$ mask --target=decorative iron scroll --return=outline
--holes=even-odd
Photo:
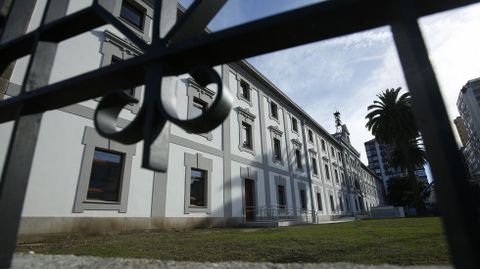
[[[0,73],[12,62],[26,55],[31,55],[20,95],[0,101],[0,123],[15,121],[2,173],[0,186],[0,268],[10,266],[15,246],[29,176],[43,112],[103,96],[95,113],[94,122],[98,132],[105,137],[128,144],[144,140],[143,166],[160,171],[165,171],[168,157],[168,137],[170,122],[190,132],[202,133],[218,126],[229,113],[233,99],[212,66],[223,64],[254,56],[387,25],[391,28],[408,87],[412,96],[412,107],[427,150],[433,175],[436,181],[435,189],[454,263],[459,268],[480,268],[480,257],[476,251],[480,246],[480,213],[471,207],[476,201],[469,191],[467,177],[439,89],[417,21],[421,17],[475,3],[479,0],[329,0],[217,32],[204,34],[205,27],[227,0],[196,0],[175,25],[162,25],[162,18],[176,15],[176,0],[155,0],[151,44],[146,43],[115,18],[109,11],[114,0],[94,0],[90,7],[66,16],[68,0],[48,0],[40,26],[37,30],[24,34],[35,0],[14,0],[0,38]],[[145,53],[134,58],[49,85],[48,81],[58,43],[105,24],[111,24]],[[172,77],[188,73],[202,86],[212,84],[217,88],[216,99],[204,114],[195,119],[181,120],[174,115],[176,110],[171,99],[162,100],[160,91],[171,91]],[[124,105],[137,101],[114,89],[126,89],[145,84],[144,101],[140,111],[130,125],[121,130],[116,130],[115,121]]]

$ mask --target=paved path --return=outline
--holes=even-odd
[[[298,269],[303,268],[338,269],[342,268],[349,269],[398,269],[402,268],[417,269],[453,269],[453,266],[422,266],[404,267],[388,265],[373,266],[344,263],[297,264],[250,263],[244,262],[201,263],[191,262],[179,262],[144,259],[106,258],[86,256],[26,254],[19,253],[14,256],[12,268],[17,269],[23,268],[34,269],[49,268],[102,269],[129,268],[162,269],[172,269],[185,268],[190,269],[197,268],[201,269],[205,268],[230,269],[236,268],[243,269],[257,268],[266,269]]]

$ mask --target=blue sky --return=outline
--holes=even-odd
[[[383,89],[400,87],[407,89],[389,26],[368,31],[315,43],[247,59],[252,64],[329,131],[334,132],[333,112],[337,109],[341,112],[343,122],[347,124],[350,131],[352,144],[362,153],[362,162],[367,163],[363,143],[373,137],[364,126],[367,107]],[[460,88],[470,79],[480,77],[480,53],[479,49],[480,39],[480,4],[438,14],[420,19],[420,25],[429,50],[429,55],[435,70],[451,120],[459,114],[455,105]],[[216,31],[320,1],[304,0],[230,0],[208,26],[211,30]],[[180,0],[185,7],[193,1],[187,0]]]

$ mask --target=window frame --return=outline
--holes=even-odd
[[[292,142],[292,146],[294,150],[296,161],[296,170],[299,171],[303,172],[304,170],[303,158],[302,153],[302,143],[297,139],[292,139],[291,142]],[[297,151],[299,152],[300,156],[297,156]],[[300,163],[300,167],[299,165]],[[301,158],[298,158],[299,157]]]
[[[294,149],[296,160],[296,166],[297,170],[299,170],[303,171],[303,164],[301,154],[301,150],[297,148]]]
[[[190,181],[190,193],[189,197],[190,197],[189,207],[196,208],[204,208],[208,206],[208,202],[204,202],[207,200],[208,196],[208,172],[204,170],[196,168],[191,168],[190,171],[190,180],[194,179],[193,178],[192,173],[193,171],[197,171],[201,173],[204,187],[203,185],[203,198],[204,204],[207,204],[207,206],[205,205],[192,205],[191,201],[192,197],[191,187],[192,183]]]
[[[334,198],[333,194],[329,194],[330,203],[331,211],[332,213],[336,212],[335,207]]]
[[[279,124],[280,122],[280,108],[277,102],[276,102],[271,99],[268,100],[269,104],[268,103],[269,111],[269,118],[275,121]],[[275,112],[273,112],[274,110],[272,106],[275,106]],[[276,116],[273,115],[276,114]]]
[[[317,211],[323,211],[323,206],[322,195],[320,190],[317,190],[316,193],[317,207]]]
[[[250,82],[241,75],[238,73],[236,73],[237,87],[237,98],[245,102],[251,107],[253,107],[253,100],[252,100],[254,88]],[[243,91],[242,84],[244,84],[248,85],[249,97],[250,98],[245,98]]]
[[[136,152],[136,145],[124,145],[114,141],[101,137],[93,127],[86,126],[83,134],[82,144],[85,145],[83,155],[77,187],[76,194],[74,200],[73,213],[82,213],[87,210],[102,210],[117,211],[120,213],[127,213],[129,192],[131,177],[131,173],[133,157]],[[88,200],[87,197],[88,188],[90,180],[95,148],[99,148],[108,151],[112,151],[124,154],[124,162],[121,183],[119,193],[120,198],[118,202],[103,201],[95,200]]]
[[[112,64],[112,59],[117,58],[121,61],[129,59],[137,56],[142,54],[141,50],[132,43],[126,41],[106,29],[104,32],[104,40],[103,40],[100,52],[102,55],[101,66],[103,67]],[[143,86],[138,86],[133,88],[134,92],[133,98],[137,99],[140,102],[128,104],[123,108],[134,114],[138,114],[141,105],[142,93]],[[100,98],[95,98],[96,102],[100,100]]]
[[[291,120],[292,132],[298,134],[299,132],[298,119],[293,116],[291,116]]]
[[[239,129],[239,142],[238,147],[241,152],[246,152],[254,156],[256,155],[255,152],[256,148],[255,147],[255,120],[256,116],[252,113],[250,112],[248,108],[237,107],[237,118]],[[245,140],[243,137],[243,132],[242,127],[243,123],[249,124],[251,127],[251,148],[248,148],[244,147],[243,142]]]
[[[318,177],[319,173],[318,172],[317,160],[316,156],[311,156],[312,168],[312,173],[314,177]]]
[[[324,164],[326,179],[330,181],[331,180],[329,170],[330,170],[328,164],[326,163]]]
[[[307,135],[308,141],[309,143],[314,144],[314,139],[315,139],[314,137],[313,130],[309,128],[307,130]]]
[[[187,118],[190,119],[194,118],[194,113],[195,99],[199,100],[205,103],[207,108],[214,102],[215,92],[211,90],[206,87],[202,87],[192,78],[187,78],[187,95],[188,101],[187,114]],[[213,140],[213,136],[212,131],[205,133],[195,134],[205,138],[209,141]]]
[[[134,1],[128,0],[122,0],[120,6],[120,11],[119,18],[124,22],[133,27],[137,30],[141,32],[143,32],[145,28],[146,14],[146,9],[139,5]],[[137,25],[129,19],[123,16],[122,15],[122,11],[124,6],[128,6],[127,5],[133,9],[136,12],[140,13],[141,25]]]
[[[93,153],[94,151],[94,155],[92,160],[92,164],[87,192],[86,201],[94,201],[112,203],[116,203],[120,202],[121,196],[121,188],[122,182],[125,163],[125,153],[115,151],[106,149],[99,147],[95,147]],[[115,200],[109,200],[95,199],[89,198],[91,184],[92,182],[92,174],[94,170],[95,154],[98,152],[102,152],[108,154],[116,155],[121,158],[120,159],[120,174],[118,178],[116,178],[117,184],[117,188],[116,193],[117,199]]]
[[[300,209],[304,210],[308,210],[308,198],[307,187],[306,183],[302,182],[298,182],[297,185],[298,192],[299,196],[300,205]],[[304,194],[302,198],[302,193]]]
[[[271,137],[271,150],[272,162],[274,163],[278,163],[282,165],[284,164],[284,160],[283,159],[284,155],[282,152],[282,138],[283,132],[275,126],[269,126],[270,133]],[[275,153],[275,140],[279,140],[279,157],[281,158],[276,158]]]
[[[118,18],[120,22],[122,22],[126,27],[130,29],[144,40],[148,42],[152,41],[151,40],[150,31],[152,25],[153,19],[153,7],[145,1],[139,0],[124,0],[120,1],[112,1],[113,9],[112,14]],[[143,25],[143,29],[140,29],[135,26],[126,19],[121,16],[121,12],[123,1],[126,1],[133,6],[145,11],[144,12]]]
[[[278,209],[284,210],[288,208],[288,202],[287,187],[286,180],[284,177],[280,176],[275,176],[274,179],[275,181],[276,191],[277,205]],[[277,187],[282,186],[284,191],[282,197],[284,201],[284,203],[282,206],[280,203],[279,188]]]
[[[193,154],[188,153],[184,153],[185,178],[184,207],[184,214],[197,213],[204,213],[209,214],[211,213],[212,203],[211,195],[212,195],[211,189],[213,165],[213,160],[203,157],[203,155],[199,153]],[[206,206],[195,206],[190,204],[190,195],[191,173],[192,169],[202,170],[206,172],[206,178],[205,182],[206,186]]]

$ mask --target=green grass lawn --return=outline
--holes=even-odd
[[[198,229],[190,231],[164,231],[140,232],[116,235],[55,237],[32,243],[18,245],[17,252],[33,251],[37,253],[129,257],[184,261],[215,262],[237,260],[243,261],[294,262],[350,262],[366,264],[379,264],[386,263],[402,265],[441,264],[449,264],[450,260],[445,239],[439,218],[405,218],[403,219],[368,220],[336,224],[295,226],[281,228],[261,229],[244,229],[238,228],[220,229]]]

